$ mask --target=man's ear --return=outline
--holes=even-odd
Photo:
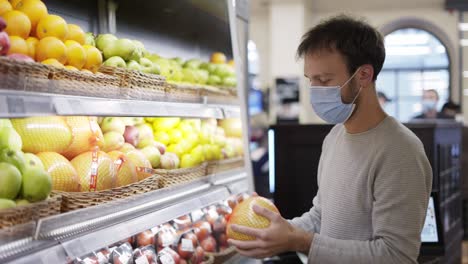
[[[366,88],[370,86],[373,82],[374,73],[374,69],[372,65],[368,64],[366,64],[361,66],[358,73],[357,74],[357,78],[356,78],[358,82],[361,87]]]

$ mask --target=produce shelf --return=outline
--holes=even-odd
[[[84,115],[107,116],[156,116],[167,117],[171,116],[184,117],[210,118],[223,119],[223,118],[240,117],[240,106],[199,103],[180,103],[165,101],[152,101],[113,99],[92,97],[74,96],[18,91],[0,90],[0,116],[10,118],[25,117],[41,115]]]
[[[244,169],[238,169],[209,176],[199,180],[182,185],[160,190],[97,206],[67,213],[39,220],[34,232],[30,232],[30,236],[24,234],[9,241],[0,239],[3,243],[0,247],[0,263],[65,263],[66,257],[72,259],[88,253],[101,247],[121,240],[193,211],[226,199],[231,195],[249,191],[248,175]]]

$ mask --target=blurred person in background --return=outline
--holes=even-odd
[[[460,106],[451,101],[449,101],[445,103],[442,108],[438,118],[447,119],[455,119],[456,116],[459,112],[460,114]]]
[[[440,118],[441,116],[439,112],[438,114],[437,106],[439,99],[439,95],[437,91],[433,89],[428,89],[430,90],[425,90],[423,91],[422,102],[422,113],[414,118],[415,119],[433,119]]]

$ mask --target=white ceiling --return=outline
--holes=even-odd
[[[328,12],[351,11],[380,10],[397,9],[439,7],[443,9],[445,0],[368,0],[302,0],[313,12]],[[251,8],[252,13],[259,12],[266,9],[271,1],[284,2],[291,2],[291,0],[250,0]]]

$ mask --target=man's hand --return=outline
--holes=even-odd
[[[309,234],[304,231],[294,227],[279,214],[262,207],[254,205],[253,209],[255,213],[265,217],[270,220],[270,227],[263,229],[259,229],[236,225],[231,226],[232,230],[237,232],[256,237],[256,239],[252,241],[242,241],[229,239],[228,241],[231,245],[235,246],[240,254],[248,257],[261,258],[270,257],[288,251],[296,251],[308,254],[313,238],[313,234]]]

